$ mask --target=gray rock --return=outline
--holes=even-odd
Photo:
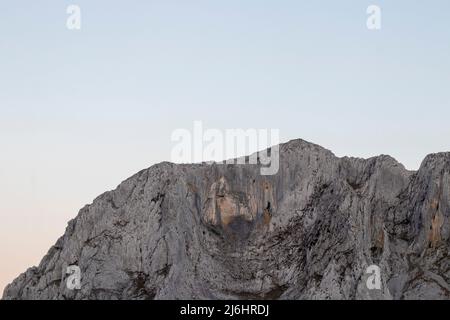
[[[183,164],[161,163],[138,173],[119,185],[116,190],[102,194],[70,221],[64,234],[49,251],[38,266],[29,269],[5,288],[2,299],[450,299],[450,264],[449,254],[450,232],[450,153],[428,155],[417,172],[409,171],[388,155],[368,159],[340,158],[322,147],[300,140],[294,140],[280,146],[280,171],[274,176],[260,176],[259,165]],[[80,266],[82,276],[80,290],[68,290],[66,268],[70,265]],[[367,286],[366,268],[374,263],[381,269],[381,288],[370,290]]]

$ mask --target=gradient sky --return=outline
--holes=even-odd
[[[449,150],[450,125],[450,2],[446,0],[414,1],[349,0],[309,1],[217,0],[103,1],[98,0],[48,1],[0,1],[0,289],[28,267],[37,264],[50,247],[64,231],[67,221],[76,216],[79,209],[104,191],[113,189],[128,176],[155,163],[170,159],[172,131],[178,128],[192,129],[194,120],[202,120],[206,128],[279,128],[282,141],[300,137],[330,149],[338,156],[348,155],[366,157],[389,153],[410,169],[417,169],[426,154]],[[366,9],[372,3],[382,8],[382,30],[370,32],[366,27]],[[66,29],[66,9],[71,3],[81,6],[82,26],[80,32]]]

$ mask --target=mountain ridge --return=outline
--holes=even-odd
[[[408,170],[392,156],[382,155],[366,159],[335,156],[332,151],[301,139],[296,139],[280,145],[280,169],[274,176],[260,176],[259,165],[179,164],[163,162],[140,171],[124,181],[114,190],[103,193],[69,222],[64,234],[48,252],[37,267],[30,268],[5,288],[2,299],[296,299],[450,299],[449,245],[450,241],[450,151],[427,155],[417,171]],[[68,265],[79,265],[82,272],[81,290],[69,290],[66,285],[66,270]],[[380,267],[382,286],[380,290],[368,290],[366,268],[374,264]]]

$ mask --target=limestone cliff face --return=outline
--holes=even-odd
[[[69,222],[65,233],[48,252],[38,267],[30,268],[5,289],[3,299],[292,299],[450,299],[450,293],[450,153],[435,154],[427,157],[417,172],[408,171],[391,157],[383,156],[367,159],[339,158],[321,147],[298,139],[280,146],[280,171],[274,176],[261,176],[258,165],[180,165],[162,163],[142,171],[120,184],[116,190],[105,193],[80,211],[77,217]],[[80,290],[69,290],[66,286],[66,268],[70,265],[79,265],[82,277]],[[381,290],[368,290],[366,268],[373,263],[381,268]]]

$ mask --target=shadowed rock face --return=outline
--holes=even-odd
[[[295,140],[280,146],[280,171],[274,176],[261,176],[259,165],[180,165],[162,163],[142,171],[120,184],[116,190],[105,193],[80,211],[77,217],[69,222],[65,233],[48,252],[38,267],[30,268],[5,289],[3,299],[307,299],[450,299],[450,261],[449,254],[450,232],[450,153],[428,155],[417,172],[408,171],[391,157],[383,156],[367,159],[337,158],[328,150],[301,140]],[[82,271],[81,290],[66,289],[66,267],[77,264]],[[381,268],[381,290],[368,290],[366,268],[374,263]]]

